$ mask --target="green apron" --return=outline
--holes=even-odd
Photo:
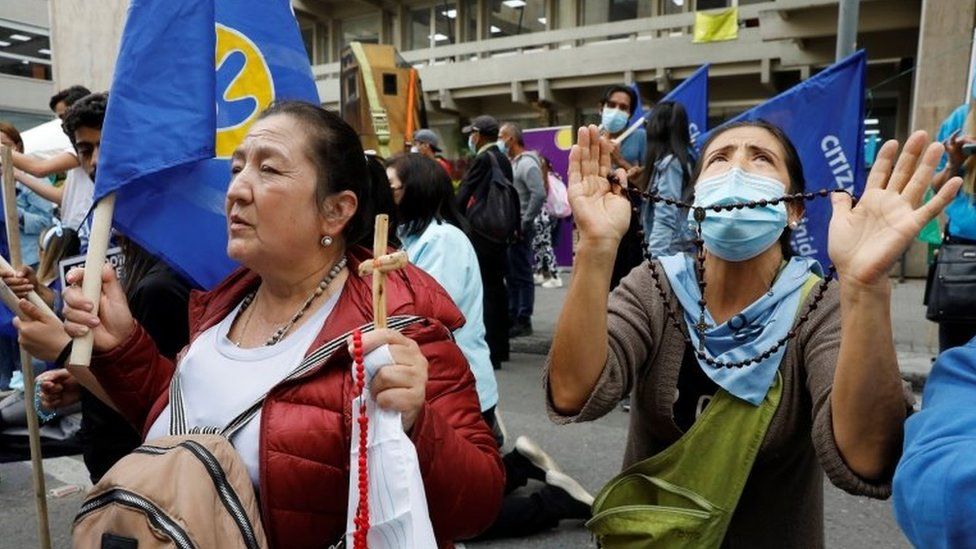
[[[694,424],[679,440],[659,453],[628,468],[609,482],[596,497],[593,506],[593,517],[585,524],[593,532],[601,546],[610,549],[668,549],[689,548],[700,549],[720,547],[774,413],[778,407],[783,389],[781,376],[777,372],[777,378],[758,408],[720,389]],[[801,307],[810,291],[821,279],[812,274],[802,290]]]

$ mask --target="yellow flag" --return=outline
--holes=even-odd
[[[738,23],[738,7],[732,7],[725,10],[708,12],[696,12],[693,37],[693,43],[704,43],[737,39]]]

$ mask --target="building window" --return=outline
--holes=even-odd
[[[407,45],[407,50],[423,49],[431,46],[431,33],[430,8],[413,9],[409,13],[409,39]]]
[[[434,6],[414,9],[409,12],[409,24],[407,50],[432,48],[456,43],[455,30],[455,22],[458,15],[457,5],[453,3],[443,2]]]
[[[431,38],[435,45],[446,45],[458,42],[456,34],[455,22],[458,14],[457,4],[445,2],[441,2],[433,8],[434,33]]]
[[[495,38],[542,31],[546,30],[547,17],[545,0],[488,0],[488,37]]]
[[[0,26],[0,74],[5,74],[36,79],[51,80],[51,57],[49,36],[40,33]]]
[[[343,20],[341,23],[342,33],[342,48],[347,47],[350,43],[355,41],[376,44],[380,43],[381,14],[377,12],[372,14]]]
[[[657,0],[580,0],[580,10],[583,15],[583,25],[593,25],[601,23],[612,23],[616,21],[624,21],[641,17],[651,17],[655,15],[654,8]],[[665,6],[665,13],[679,13],[683,10],[679,5],[675,11],[666,11],[670,8]],[[674,4],[674,0],[660,0],[666,4]],[[692,0],[684,0],[683,4]]]
[[[326,26],[321,24],[312,16],[296,10],[296,14],[303,43],[306,49],[311,64],[319,64],[328,62],[328,30]]]
[[[464,41],[476,41],[479,39],[478,30],[478,18],[479,0],[463,0],[464,4]]]
[[[686,11],[688,0],[661,0],[661,13],[666,15],[682,13]]]
[[[51,120],[50,114],[34,114],[0,109],[0,120],[7,122],[13,125],[21,131],[29,129]]]

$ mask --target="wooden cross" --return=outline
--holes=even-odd
[[[358,269],[359,276],[373,275],[372,284],[372,296],[374,320],[376,329],[382,329],[387,327],[387,316],[385,286],[386,274],[393,271],[405,268],[409,262],[406,252],[402,251],[387,254],[389,218],[385,213],[376,216],[374,234],[373,252],[374,258],[361,263]]]

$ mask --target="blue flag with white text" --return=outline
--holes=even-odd
[[[866,178],[863,165],[865,76],[866,56],[863,50],[827,68],[800,84],[736,117],[731,121],[763,119],[781,128],[795,145],[803,164],[807,192],[842,189],[858,196],[863,192]],[[829,199],[819,198],[805,203],[806,215],[804,221],[793,233],[792,246],[798,255],[816,258],[824,267],[830,264],[827,249],[828,227],[832,210]]]
[[[113,226],[201,286],[210,287],[227,275],[236,265],[226,256],[227,229],[224,212],[224,197],[230,178],[229,157],[260,112],[274,100],[291,99],[320,102],[299,29],[288,0],[133,0],[130,6],[120,48],[103,130],[95,190],[96,201],[110,192],[118,192]]]
[[[688,116],[690,137],[693,144],[699,144],[698,136],[707,131],[708,113],[708,85],[709,63],[700,67],[690,76],[666,95],[661,101],[673,101],[682,105],[685,109]]]

